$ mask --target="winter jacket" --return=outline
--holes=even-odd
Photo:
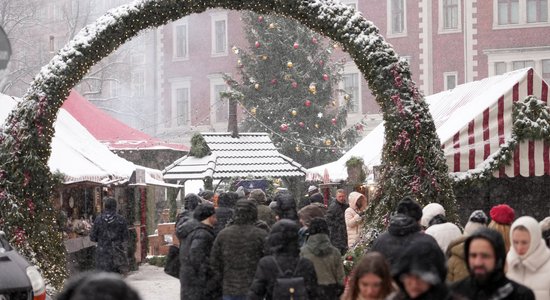
[[[226,207],[217,207],[216,210],[216,215],[217,221],[213,228],[214,230],[215,235],[216,235],[223,229],[224,229],[227,224],[231,219],[233,216],[233,209]]]
[[[495,269],[489,274],[487,279],[483,281],[479,281],[470,275],[464,279],[453,284],[450,288],[456,293],[469,299],[484,299],[507,300],[534,300],[535,296],[530,289],[518,283],[507,278],[504,273],[504,267],[506,256],[505,244],[501,234],[493,229],[483,228],[475,232],[466,239],[464,245],[465,253],[465,257],[469,257],[469,246],[473,239],[483,239],[489,242],[493,247],[495,255]],[[468,269],[468,260],[466,260]]]
[[[267,300],[280,300],[278,299],[273,299],[272,294],[273,288],[279,273],[277,267],[273,261],[275,257],[280,268],[283,272],[287,270],[293,270],[296,277],[303,277],[308,295],[308,299],[313,300],[318,298],[317,292],[318,290],[316,272],[312,262],[305,258],[301,258],[298,256],[283,253],[264,257],[259,261],[253,281],[249,289],[247,297],[248,300],[260,300],[265,298]]]
[[[469,276],[468,270],[466,266],[464,250],[464,242],[467,236],[462,236],[450,243],[448,247],[446,252],[448,268],[447,279],[448,282],[455,282],[463,279]]]
[[[216,276],[217,281],[221,280],[223,283],[223,295],[237,296],[240,295],[246,295],[254,277],[258,262],[264,253],[265,240],[267,236],[267,232],[259,228],[253,224],[248,225],[231,225],[221,231],[216,238],[214,244],[210,257],[212,268]]]
[[[341,254],[344,254],[347,250],[347,233],[345,219],[345,210],[350,206],[345,203],[341,203],[335,200],[329,207],[326,214],[326,220],[329,227],[330,233],[330,239],[333,246],[339,249]]]
[[[95,263],[95,268],[99,270],[110,272],[124,272],[123,268],[127,268],[127,242],[129,237],[127,221],[120,215],[112,211],[107,211],[96,217],[90,235],[90,240],[97,243]]]
[[[385,256],[390,266],[393,266],[397,261],[404,248],[413,242],[420,241],[428,241],[436,245],[438,244],[433,237],[422,232],[420,226],[416,220],[404,214],[397,214],[391,217],[388,231],[380,235],[374,242],[371,250],[379,252]]]
[[[264,222],[270,227],[276,222],[275,215],[275,214],[267,205],[263,204],[258,204],[258,220],[260,220]]]
[[[364,219],[358,214],[366,208],[362,206],[361,211],[357,206],[357,202],[363,195],[357,192],[352,192],[349,196],[349,207],[345,211],[345,220],[347,233],[348,247],[352,247],[358,240],[360,236],[361,225],[364,223]]]
[[[445,253],[449,244],[454,240],[461,237],[462,233],[458,226],[450,222],[445,223],[432,225],[425,230],[425,233],[430,235],[434,237],[443,252]]]
[[[331,244],[327,234],[315,234],[310,236],[305,245],[301,249],[301,256],[307,258],[313,263],[317,277],[317,282],[321,289],[318,295],[322,295],[324,299],[337,299],[339,295],[335,295],[330,285],[341,284],[343,287],[344,277],[345,276],[340,251]],[[333,294],[326,294],[331,292],[332,290]]]
[[[533,217],[519,217],[512,225],[510,233],[510,240],[512,240],[512,233],[517,226],[524,226],[529,232],[531,238],[528,251],[523,255],[519,255],[512,246],[508,252],[506,262],[508,266],[506,274],[508,278],[524,285],[531,289],[535,294],[536,300],[550,300],[550,249],[547,248],[545,242],[541,237],[542,235],[539,223]]]
[[[212,299],[215,292],[215,283],[212,279],[213,275],[210,267],[209,258],[214,240],[214,233],[212,227],[193,219],[180,226],[182,227],[177,229],[178,239],[181,235],[180,246],[180,283],[181,287],[180,291],[181,299],[190,299],[203,300]]]

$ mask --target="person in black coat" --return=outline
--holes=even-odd
[[[254,278],[247,295],[247,299],[252,300],[260,300],[265,298],[267,300],[280,300],[272,298],[273,289],[276,281],[279,276],[278,265],[283,272],[289,270],[294,273],[294,277],[304,277],[305,287],[308,295],[308,299],[313,300],[318,299],[317,291],[318,289],[316,271],[311,261],[305,258],[300,258],[300,249],[298,245],[298,226],[296,222],[291,220],[284,219],[275,223],[271,230],[267,240],[267,244],[273,254],[262,258],[258,264]]]
[[[329,227],[330,234],[330,238],[332,245],[336,247],[341,253],[343,256],[347,250],[347,233],[345,219],[345,211],[349,206],[346,201],[347,199],[345,191],[342,189],[338,189],[336,195],[336,201],[333,201],[329,207],[326,214],[326,220]]]
[[[214,299],[217,292],[216,283],[212,281],[213,275],[209,262],[209,257],[215,237],[213,227],[216,222],[215,210],[213,206],[209,204],[200,204],[194,211],[193,216],[196,221],[190,220],[185,223],[178,234],[179,239],[181,236],[180,247],[180,296],[181,300],[187,299],[200,300]]]
[[[235,204],[236,200],[234,196],[230,193],[223,192],[219,195],[218,200],[218,206],[216,209],[216,214],[217,222],[214,228],[214,232],[216,235],[223,229],[224,229],[227,224],[233,216],[234,212],[233,208]]]
[[[398,203],[397,213],[390,218],[390,224],[387,231],[380,235],[374,242],[371,250],[379,252],[384,255],[391,267],[396,263],[404,248],[406,247],[414,241],[426,241],[434,243],[437,247],[437,242],[433,237],[422,232],[419,222],[422,216],[422,209],[416,201],[408,197],[406,197]]]
[[[197,195],[193,193],[189,193],[184,197],[183,204],[183,208],[182,212],[179,213],[176,218],[176,226],[180,225],[193,218],[193,212],[196,207],[201,203],[202,203],[202,198]]]
[[[129,237],[127,221],[122,216],[116,213],[117,203],[115,199],[109,197],[104,200],[104,212],[97,216],[91,229],[90,240],[97,243],[96,252],[95,269],[109,272],[126,273],[128,270],[127,247],[127,242]]]
[[[256,226],[258,211],[255,203],[249,200],[239,200],[236,204],[233,224],[226,227],[216,237],[210,258],[212,268],[216,277],[215,281],[222,284],[224,296],[235,298],[244,298],[253,279],[257,266],[258,262],[264,254],[265,240],[268,232]]]
[[[470,299],[535,300],[534,293],[528,288],[506,277],[504,271],[506,255],[505,244],[501,234],[494,230],[487,228],[480,228],[472,234],[465,240],[464,247],[466,262],[470,276],[453,284],[451,289],[458,294]]]
[[[139,300],[141,299],[136,291],[125,282],[121,276],[113,273],[105,272],[85,272],[71,278],[63,288],[63,290],[57,295],[56,300],[132,300]]]
[[[422,240],[413,242],[405,249],[397,262],[392,269],[392,276],[399,287],[400,291],[389,298],[392,300],[409,299],[440,300],[465,299],[450,291],[445,282],[447,272],[445,255],[437,244],[427,241]]]
[[[289,219],[295,221],[298,225],[299,219],[296,207],[296,202],[292,195],[287,191],[280,191],[275,195],[275,199],[276,205],[273,209],[275,213],[277,220],[285,219]]]

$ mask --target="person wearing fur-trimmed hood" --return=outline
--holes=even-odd
[[[533,218],[529,216],[524,216],[519,218],[511,225],[510,238],[512,245],[506,259],[507,267],[507,277],[532,289],[537,300],[550,300],[550,252],[541,236],[541,231],[539,223]]]
[[[364,195],[358,192],[350,192],[348,199],[349,207],[345,211],[345,220],[347,232],[348,242],[348,247],[352,247],[359,240],[360,234],[361,226],[365,221],[365,211],[368,205],[368,201]]]

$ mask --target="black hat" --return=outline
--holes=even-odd
[[[422,217],[422,207],[413,199],[408,196],[406,196],[398,203],[397,208],[397,213],[400,213],[408,216],[411,217],[417,221],[421,219]]]
[[[309,231],[310,235],[321,234],[329,234],[329,230],[328,225],[325,219],[318,217],[311,219],[311,221],[309,227]]]
[[[213,205],[207,204],[199,204],[195,209],[193,215],[193,217],[199,221],[202,221],[206,219],[215,214],[215,209]]]

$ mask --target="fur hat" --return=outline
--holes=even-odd
[[[315,186],[312,185],[308,187],[308,193],[311,193],[319,189]]]
[[[202,221],[206,219],[215,214],[215,209],[213,205],[207,204],[199,204],[195,209],[193,215],[193,217],[199,221]]]
[[[266,202],[266,196],[264,192],[260,189],[255,189],[250,192],[249,197],[248,199],[253,201],[257,204],[265,204]]]
[[[421,219],[422,217],[422,209],[418,202],[408,196],[406,196],[398,203],[396,212],[411,217],[417,221]]]
[[[425,227],[429,227],[430,226],[430,222],[434,217],[438,215],[442,215],[445,216],[445,210],[443,206],[441,204],[437,203],[429,203],[423,208],[422,212],[421,225]]]
[[[316,217],[311,220],[309,227],[309,233],[310,235],[321,234],[329,234],[329,230],[328,225],[325,219],[320,217]]]
[[[482,227],[486,227],[488,219],[487,215],[481,210],[476,210],[470,215],[469,219],[464,228],[464,235],[468,236],[469,235],[473,233],[475,231]]]
[[[490,215],[491,219],[497,223],[507,225],[511,225],[515,218],[515,213],[514,211],[509,205],[505,204],[501,204],[495,206],[491,208],[490,213]]]
[[[313,203],[319,203],[324,204],[324,197],[319,193],[314,193],[310,198],[310,202]]]

